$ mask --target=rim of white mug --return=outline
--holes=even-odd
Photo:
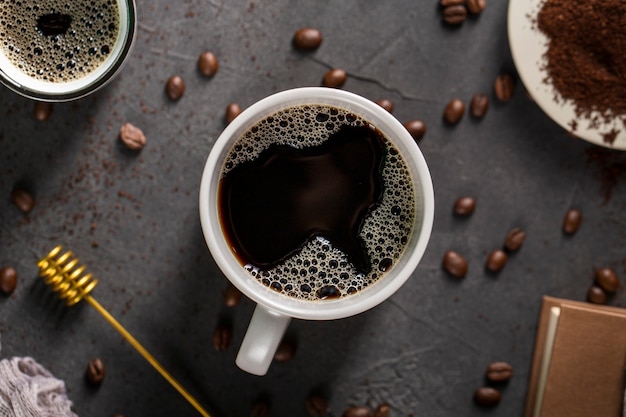
[[[411,276],[425,252],[432,228],[434,216],[434,195],[431,177],[424,157],[416,143],[403,125],[391,114],[377,104],[356,94],[342,90],[323,87],[302,87],[276,93],[253,104],[233,120],[218,137],[207,159],[202,176],[199,195],[199,206],[201,225],[209,251],[223,274],[244,294],[258,304],[276,312],[295,318],[314,320],[338,319],[358,314],[376,306],[396,292]],[[236,140],[255,123],[280,109],[305,104],[331,105],[353,112],[371,123],[395,144],[409,166],[414,183],[418,208],[413,232],[398,264],[373,284],[355,294],[332,300],[306,301],[285,295],[269,288],[250,275],[232,252],[222,232],[217,205],[217,188],[226,155]]]

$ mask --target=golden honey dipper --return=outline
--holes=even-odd
[[[89,273],[85,273],[85,266],[81,265],[79,259],[70,251],[60,254],[63,250],[62,246],[57,246],[38,262],[39,274],[47,285],[51,287],[53,291],[57,292],[60,298],[65,300],[67,306],[72,306],[84,299],[112,325],[169,383],[204,417],[212,417],[202,407],[142,345],[103,307],[89,294],[98,284],[98,280]]]

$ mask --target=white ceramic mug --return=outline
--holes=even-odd
[[[341,90],[321,87],[307,87],[280,92],[259,101],[248,108],[227,126],[214,145],[205,166],[200,187],[199,200],[200,217],[203,231],[208,247],[218,266],[229,280],[244,294],[258,304],[256,308],[236,360],[237,365],[242,369],[253,374],[262,375],[266,373],[291,318],[318,320],[339,319],[358,314],[379,304],[393,294],[410,277],[417,266],[426,248],[432,228],[434,213],[434,197],[431,177],[425,160],[415,141],[399,121],[386,110],[371,101],[352,93]],[[305,104],[334,106],[354,113],[373,125],[392,142],[403,156],[410,170],[416,196],[416,212],[413,230],[402,256],[394,264],[393,268],[372,285],[352,295],[331,300],[306,301],[287,296],[268,288],[251,275],[234,255],[222,230],[218,207],[218,186],[226,157],[234,144],[246,130],[262,119],[281,109]]]

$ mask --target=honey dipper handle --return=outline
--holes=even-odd
[[[179,384],[169,372],[165,370],[161,364],[112,316],[92,297],[87,295],[83,298],[106,319],[124,338],[129,343],[152,365],[154,369],[158,371],[203,417],[211,417],[193,397]]]

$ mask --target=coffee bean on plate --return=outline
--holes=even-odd
[[[309,417],[323,417],[327,416],[328,410],[328,404],[325,398],[315,394],[310,396],[306,399],[305,406],[307,413]]]
[[[496,362],[489,364],[486,370],[486,377],[489,381],[496,382],[502,382],[507,381],[512,378],[513,372],[513,367],[509,364],[505,362]]]
[[[342,417],[372,417],[372,411],[369,407],[363,406],[353,406],[348,408],[343,412]]]
[[[0,289],[3,293],[8,294],[12,293],[15,289],[17,284],[17,271],[12,267],[8,266],[0,269]]]
[[[595,271],[595,279],[597,283],[601,288],[607,292],[612,293],[616,292],[620,285],[620,283],[615,271],[609,268],[600,268]]]
[[[564,233],[571,235],[577,232],[581,224],[582,220],[582,212],[577,209],[570,209],[565,213],[562,226]]]
[[[232,328],[229,324],[224,322],[220,322],[216,327],[213,334],[213,345],[216,351],[223,351],[227,350],[230,345],[232,338]]]
[[[444,22],[450,25],[460,25],[466,20],[467,16],[467,10],[465,5],[452,5],[450,6],[446,6],[443,11],[443,18]]]
[[[326,72],[323,78],[323,86],[328,87],[335,88],[339,88],[344,85],[347,79],[347,73],[342,69],[338,68],[334,68]]]
[[[88,382],[94,385],[98,385],[102,383],[105,378],[106,373],[103,361],[99,358],[94,358],[88,362],[87,366],[86,375]]]
[[[170,99],[176,101],[182,98],[185,92],[185,84],[182,78],[178,75],[174,75],[169,78],[166,84],[166,93]]]
[[[445,7],[457,5],[464,5],[466,2],[466,0],[440,0],[440,2],[441,6]]]
[[[499,100],[504,102],[510,100],[513,96],[515,89],[515,81],[511,74],[507,73],[500,73],[496,78],[494,85],[494,91],[496,96]]]
[[[214,53],[210,51],[205,51],[200,54],[198,58],[197,65],[198,70],[203,76],[208,77],[213,77],[217,72],[219,68],[219,63]]]
[[[53,108],[51,103],[47,102],[39,102],[39,101],[34,104],[33,114],[36,121],[46,121],[50,117]]]
[[[485,266],[489,271],[494,272],[498,272],[502,270],[506,263],[508,258],[507,254],[501,249],[496,249],[490,253],[487,259]]]
[[[417,141],[421,140],[425,134],[427,129],[424,122],[420,120],[414,119],[415,120],[410,120],[404,123],[404,126],[412,137]]]
[[[463,278],[467,274],[468,268],[468,263],[461,255],[454,251],[447,251],[444,255],[442,264],[444,269],[451,275],[458,278]]]
[[[445,122],[451,125],[457,124],[462,118],[464,114],[465,110],[465,104],[461,100],[457,99],[453,99],[447,104],[445,108],[443,117]]]
[[[476,390],[474,394],[474,401],[477,405],[482,406],[489,407],[496,406],[500,402],[501,398],[501,393],[497,389],[490,387],[481,387]]]
[[[302,51],[311,51],[317,49],[322,44],[323,38],[321,32],[315,28],[305,27],[296,31],[293,36],[292,43],[295,48]]]
[[[239,304],[242,297],[241,291],[230,282],[224,294],[224,302],[226,306],[230,307],[234,307]]]
[[[475,209],[476,203],[474,198],[469,196],[464,196],[458,198],[455,202],[453,208],[453,213],[458,216],[468,216],[472,214]]]
[[[475,14],[480,14],[486,7],[486,0],[466,0],[466,5],[470,13]]]
[[[287,362],[291,360],[295,357],[297,346],[295,342],[291,340],[284,339],[279,344],[274,355],[274,361],[279,362]]]
[[[607,300],[607,296],[606,292],[600,287],[594,285],[589,288],[587,295],[587,298],[589,302],[596,304],[605,304]]]
[[[231,123],[242,111],[241,107],[237,104],[235,103],[231,103],[227,105],[225,113],[225,119],[227,124]]]
[[[391,406],[390,408],[389,404],[383,403],[384,404],[379,404],[374,410],[374,417],[388,417],[390,416],[390,412]]]
[[[146,144],[147,140],[142,130],[132,124],[128,122],[123,124],[120,128],[120,139],[129,149],[134,150],[139,150],[143,148]]]
[[[250,417],[268,417],[270,413],[269,412],[270,410],[269,405],[266,401],[260,400],[255,403],[251,408]]]
[[[519,250],[523,244],[526,238],[526,234],[521,228],[515,227],[508,232],[505,238],[504,245],[505,249],[512,252]]]
[[[387,99],[381,99],[374,102],[385,109],[389,112],[393,112],[394,108],[394,104],[391,100]]]
[[[470,114],[475,118],[482,119],[486,114],[488,110],[489,106],[489,99],[487,95],[480,93],[476,93],[472,98],[470,104]]]
[[[11,199],[14,205],[24,213],[29,213],[34,207],[35,201],[31,194],[25,190],[21,188],[17,187],[12,190],[11,195]]]

